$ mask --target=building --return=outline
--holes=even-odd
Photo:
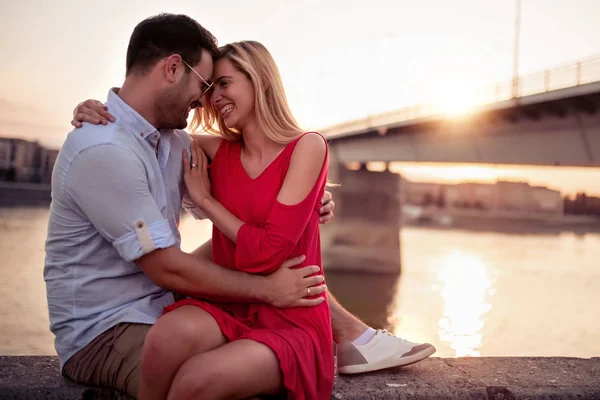
[[[595,215],[600,216],[600,197],[596,197],[590,196],[584,193],[577,193],[574,199],[568,197],[564,199],[564,204],[565,214],[586,215]]]
[[[436,204],[443,190],[443,185],[435,183],[413,182],[403,180],[402,187],[407,189],[402,191],[403,198],[403,202],[409,204],[422,205],[426,206]]]
[[[499,181],[493,184],[467,182],[458,184],[443,184],[410,182],[405,181],[403,199],[406,204],[425,206],[436,206],[440,208],[455,209],[475,209],[492,211],[497,211],[554,214],[564,214],[564,201],[560,192],[543,187],[532,186],[525,182],[517,182]]]
[[[0,138],[0,181],[42,183],[49,183],[51,178],[52,170],[56,159],[58,155],[58,150],[47,149],[38,143],[16,138]]]
[[[10,169],[11,163],[11,153],[12,145],[10,141],[2,138],[0,138],[0,179],[2,179],[2,172]]]
[[[564,199],[560,192],[543,187],[532,187],[532,191],[533,203],[539,212],[555,214],[564,214]]]
[[[465,208],[488,209],[493,209],[497,208],[497,190],[494,185],[478,183],[460,183],[462,184],[450,185],[445,185],[445,202],[448,208]]]

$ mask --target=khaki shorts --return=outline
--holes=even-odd
[[[78,383],[112,388],[122,391],[136,399],[141,370],[141,360],[144,341],[147,334],[152,325],[128,323],[120,323],[109,329],[97,337],[89,344],[67,361],[63,368],[63,375]]]

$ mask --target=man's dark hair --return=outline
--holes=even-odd
[[[173,54],[178,54],[189,64],[193,66],[200,62],[202,50],[206,50],[214,57],[218,55],[216,38],[196,21],[188,16],[163,13],[146,19],[136,26],[131,36],[127,50],[126,67],[126,77],[133,72],[144,74],[158,61]]]

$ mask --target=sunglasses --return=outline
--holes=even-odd
[[[184,60],[182,58],[182,61],[187,67],[191,69],[191,71],[199,77],[201,81],[201,88],[202,92],[201,97],[205,95],[212,87],[214,83],[209,83],[196,71]]]

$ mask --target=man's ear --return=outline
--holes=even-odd
[[[162,67],[165,78],[171,83],[175,83],[178,79],[180,75],[184,72],[184,68],[181,68],[183,65],[181,56],[177,54],[173,54],[165,59],[163,67]]]

